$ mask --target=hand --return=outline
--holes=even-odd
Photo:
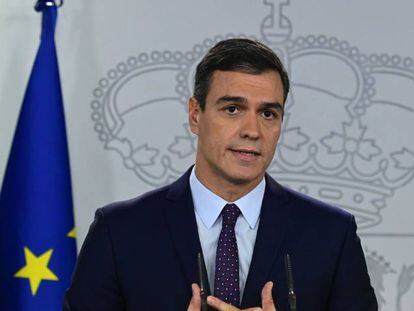
[[[189,305],[187,311],[200,311],[201,309],[201,300],[200,287],[196,284],[194,283],[191,285],[192,289],[192,297]]]
[[[267,282],[263,288],[261,293],[262,303],[262,308],[258,307],[251,308],[247,309],[244,309],[244,311],[277,311],[274,304],[272,296],[272,292],[273,284],[272,282]],[[213,296],[208,296],[207,303],[212,307],[219,311],[243,311],[239,309],[229,304],[228,304]],[[201,309],[189,309],[188,311],[198,310]],[[194,289],[193,291],[193,299],[194,297]]]

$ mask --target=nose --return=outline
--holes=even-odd
[[[244,138],[252,140],[256,140],[258,139],[260,135],[259,122],[257,115],[254,113],[248,113],[243,119],[241,128],[240,133],[241,138]]]

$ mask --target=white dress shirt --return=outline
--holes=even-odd
[[[226,204],[233,203],[237,205],[241,212],[235,226],[235,231],[238,249],[239,259],[239,275],[240,297],[243,298],[244,289],[250,265],[257,233],[260,212],[265,190],[265,179],[262,180],[253,190],[234,202],[228,202],[212,192],[201,183],[196,176],[194,166],[190,176],[190,185],[195,211],[197,226],[211,291],[214,295],[215,262],[217,245],[222,226],[222,222],[221,211]]]

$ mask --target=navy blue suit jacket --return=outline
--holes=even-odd
[[[173,310],[182,311],[187,309],[191,296],[191,283],[198,282],[197,255],[201,250],[189,183],[190,169],[178,180],[170,185],[145,194],[133,200],[113,204],[97,210],[95,219],[81,249],[71,285],[65,296],[64,310]],[[353,215],[285,188],[266,175],[266,187],[254,251],[242,301],[242,308],[259,306],[261,289],[268,280],[274,281],[273,295],[278,311],[288,311],[288,293],[284,261],[285,254],[289,253],[291,257],[295,289],[297,297],[297,310],[302,311],[373,311],[378,309],[374,292],[371,286],[362,249],[356,231],[356,226]]]

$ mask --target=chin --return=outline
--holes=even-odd
[[[248,184],[256,180],[265,173],[257,172],[244,172],[238,171],[236,172],[230,172],[226,174],[228,179],[231,183],[241,185]]]

